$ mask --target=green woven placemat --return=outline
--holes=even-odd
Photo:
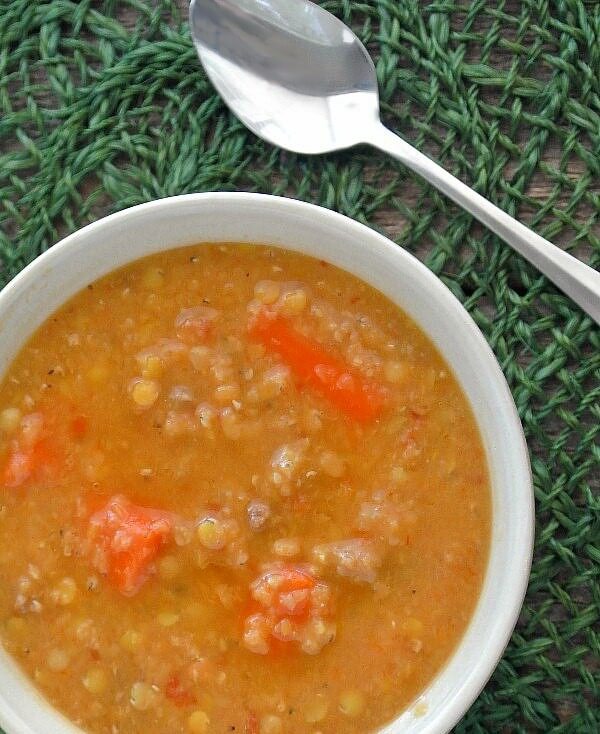
[[[538,273],[433,190],[392,161],[364,149],[314,159],[291,155],[264,145],[232,118],[214,93],[198,63],[187,32],[185,2],[0,0],[0,286],[60,237],[108,212],[167,195],[213,190],[247,190],[287,195],[331,207],[381,230],[424,260],[466,306],[491,344],[508,379],[525,428],[531,452],[537,503],[536,552],[529,590],[517,630],[493,678],[456,730],[460,732],[600,732],[600,549],[599,448],[600,334],[587,317]],[[596,266],[600,261],[600,6],[596,0],[432,1],[333,1],[322,4],[350,23],[375,56],[385,117],[391,126],[509,212]]]

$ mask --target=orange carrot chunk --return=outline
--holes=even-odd
[[[245,611],[247,615],[258,612],[264,613],[273,620],[285,617],[303,617],[308,616],[310,609],[310,593],[316,584],[316,578],[303,569],[285,564],[278,565],[272,570],[268,570],[251,584],[251,589],[253,596]]]
[[[81,415],[78,415],[71,420],[71,432],[75,438],[82,438],[86,435],[88,428],[88,422],[85,416]]]
[[[293,598],[293,592],[310,592],[314,587],[316,582],[314,578],[306,572],[292,567],[285,569],[285,577],[282,583],[278,587],[278,597],[274,609],[275,613],[280,616],[286,616],[295,617],[307,615],[309,611],[310,601],[309,595],[300,595],[291,602],[289,598]]]
[[[343,361],[328,353],[321,344],[299,333],[291,327],[288,321],[278,316],[273,317],[263,312],[257,318],[250,328],[251,337],[262,343],[268,350],[279,354],[283,360],[291,369],[300,383],[307,385],[352,419],[365,423],[375,420],[382,412],[386,404],[387,392],[383,386],[373,381],[367,380],[350,369]]]
[[[121,494],[109,499],[108,504],[90,517],[87,538],[93,565],[100,572],[105,574],[111,584],[121,593],[126,596],[132,596],[138,591],[150,575],[151,565],[171,536],[174,519],[170,513],[155,509],[136,506]]]
[[[45,436],[44,420],[40,414],[32,414],[24,419],[24,424],[18,437],[9,446],[6,463],[0,474],[0,485],[9,488],[17,488],[31,480],[42,482],[54,479],[60,466],[60,455],[55,440]]]

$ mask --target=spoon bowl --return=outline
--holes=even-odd
[[[375,68],[367,50],[351,30],[334,16],[315,4],[285,0],[270,0],[266,4],[250,0],[191,0],[190,21],[194,43],[209,78],[233,112],[256,134],[276,146],[302,154],[319,154],[353,146],[368,140],[366,132],[379,123],[379,97]],[[346,124],[350,116],[354,124]]]
[[[382,125],[379,116],[379,97],[374,65],[364,45],[343,22],[309,0],[192,0],[189,14],[192,36],[201,61],[209,77],[228,106],[251,131],[276,146],[302,154],[319,154],[368,143],[392,155],[455,201],[527,259],[600,324],[600,274],[517,221]]]

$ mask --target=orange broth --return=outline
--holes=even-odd
[[[448,660],[468,625],[479,595],[487,561],[491,518],[489,480],[483,447],[469,404],[443,359],[420,329],[382,294],[358,279],[322,261],[270,247],[226,244],[177,249],[132,263],[85,288],[43,324],[12,363],[0,388],[0,633],[3,644],[49,701],[86,731],[101,734],[355,734],[375,731],[409,706]]]

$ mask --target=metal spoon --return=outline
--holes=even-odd
[[[272,144],[298,153],[315,154],[333,151],[364,143],[370,144],[388,153],[416,172],[475,217],[532,263],[600,324],[600,273],[538,235],[484,198],[388,129],[380,122],[378,89],[374,65],[366,49],[349,28],[333,15],[308,0],[192,0],[189,15],[193,40],[202,63],[210,79],[229,107],[249,129]]]

